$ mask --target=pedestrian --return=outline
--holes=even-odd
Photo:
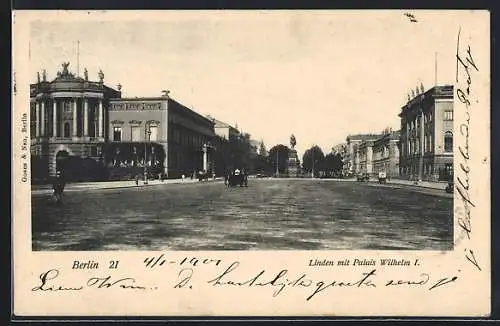
[[[60,203],[62,200],[62,194],[64,190],[65,184],[65,182],[62,174],[60,170],[58,170],[57,172],[56,170],[56,175],[53,184],[53,194],[57,203]]]
[[[136,173],[135,178],[135,183],[137,187],[139,184],[139,173]]]

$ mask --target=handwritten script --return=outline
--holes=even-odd
[[[323,295],[337,288],[352,289],[373,289],[380,287],[408,289],[409,288],[420,288],[426,291],[431,291],[453,283],[458,279],[457,275],[435,277],[428,273],[420,273],[411,277],[407,271],[400,271],[401,277],[390,277],[384,276],[384,270],[378,270],[374,268],[360,268],[352,271],[346,276],[338,277],[329,273],[327,277],[315,277],[306,272],[294,271],[285,268],[274,270],[259,269],[250,273],[247,269],[241,269],[241,262],[235,261],[225,264],[220,260],[215,260],[219,263],[206,266],[181,266],[177,269],[167,268],[166,273],[161,275],[158,280],[147,278],[147,282],[143,282],[132,276],[123,277],[119,271],[108,272],[104,275],[97,275],[81,274],[81,281],[72,273],[70,282],[59,269],[49,269],[41,273],[30,290],[37,293],[44,293],[77,292],[87,290],[154,291],[172,291],[172,289],[191,291],[195,289],[215,291],[220,288],[232,288],[236,289],[253,288],[270,289],[269,293],[274,298],[292,290],[303,291],[305,300],[309,301],[321,294]],[[147,272],[141,276],[147,275],[151,267],[145,266]],[[145,265],[151,265],[147,259]]]
[[[456,56],[456,81],[457,85],[456,92],[457,97],[461,103],[465,106],[465,113],[464,118],[459,127],[460,134],[464,140],[458,147],[460,154],[459,160],[461,160],[456,178],[455,186],[462,204],[460,211],[458,213],[457,222],[465,236],[470,240],[472,232],[471,213],[471,209],[475,207],[475,203],[471,197],[470,188],[471,190],[471,181],[470,177],[471,169],[469,162],[471,158],[469,142],[470,132],[471,111],[473,104],[473,80],[474,74],[479,72],[478,66],[474,59],[473,53],[470,44],[462,48],[461,41],[461,28],[459,28],[457,39]],[[474,254],[473,250],[467,248],[465,251],[465,258],[479,270],[481,270],[480,266]]]

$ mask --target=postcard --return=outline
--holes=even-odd
[[[418,316],[489,316],[491,303],[490,221],[490,12],[478,10],[392,10],[42,11],[13,11],[13,106],[12,110],[13,174],[13,313],[19,317],[48,316],[227,316]]]

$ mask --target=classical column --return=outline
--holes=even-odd
[[[104,130],[103,119],[103,106],[102,99],[99,99],[98,118],[98,133],[97,135],[99,138],[103,137]]]
[[[41,106],[41,135],[42,137],[45,136],[45,101],[42,101]]]
[[[208,149],[206,144],[204,144],[203,147],[203,169],[206,173],[208,170]]]
[[[40,135],[40,105],[39,101],[36,101],[36,137],[38,138]]]
[[[88,100],[86,97],[84,100],[84,105],[83,124],[83,133],[84,137],[88,137],[88,108]]]
[[[420,152],[419,163],[419,170],[418,172],[419,178],[421,181],[424,173],[423,169],[424,169],[423,159],[424,155],[424,134],[425,130],[424,125],[424,116],[423,109],[420,113],[420,131],[419,129],[420,135],[419,139],[420,141],[419,147]]]
[[[53,128],[52,126],[53,133],[53,137],[57,137],[58,133],[56,132],[58,131],[57,124],[57,101],[55,98],[53,101]]]
[[[73,137],[77,137],[77,100],[76,97],[73,101],[73,119],[72,123],[73,129],[72,133]]]

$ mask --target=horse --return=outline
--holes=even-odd
[[[234,187],[238,186],[243,187],[243,186],[247,187],[248,185],[247,175],[243,173],[239,173],[239,171],[236,171],[227,176],[227,181],[225,181],[226,186],[229,187]]]

